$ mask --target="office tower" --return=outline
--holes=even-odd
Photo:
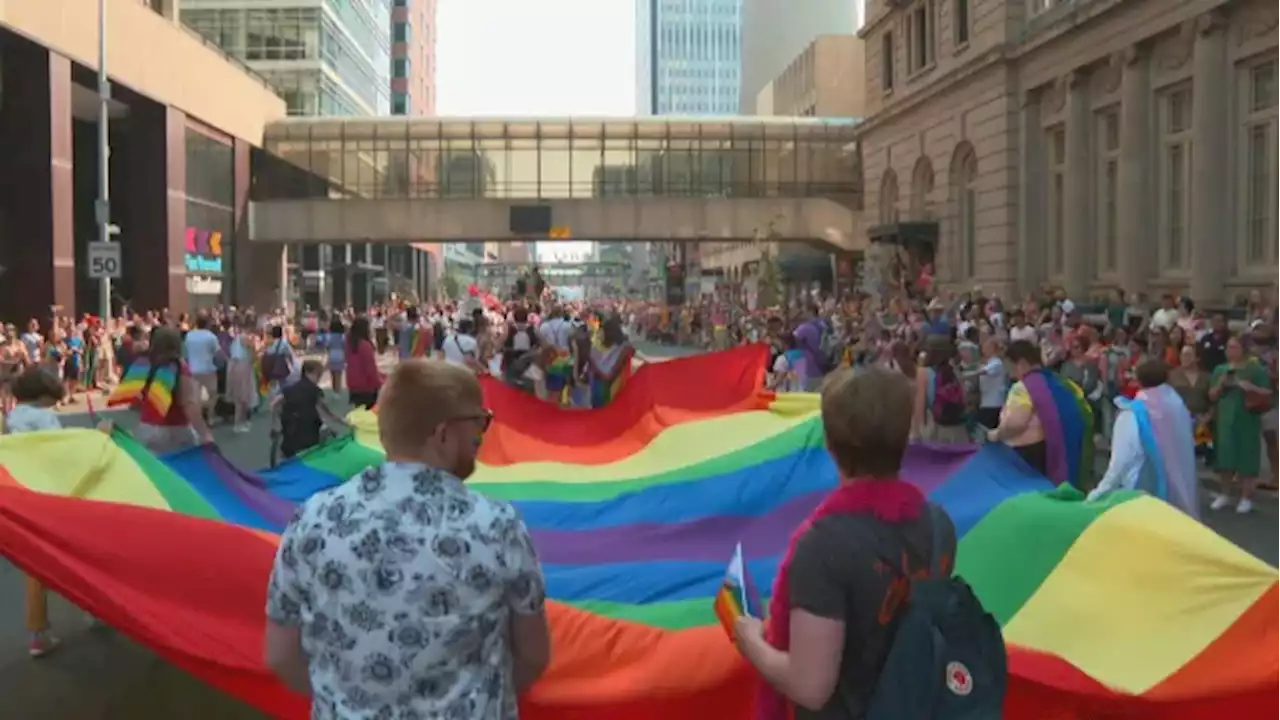
[[[435,82],[436,72],[437,0],[393,0],[391,14],[391,114],[421,117],[435,115],[436,93]],[[445,259],[442,245],[437,243],[413,243],[408,245],[389,247],[387,251],[387,270],[393,284],[413,287],[415,293],[422,297],[434,295]],[[417,168],[405,167],[406,175],[417,175]]]
[[[762,114],[757,111],[757,95],[776,78],[820,35],[853,35],[861,24],[861,3],[851,0],[806,0],[800,3],[793,0],[742,0],[741,23],[741,85],[739,105],[734,112],[746,115]]]
[[[296,0],[262,0],[247,7],[237,0],[183,0],[179,9],[182,22],[263,76],[286,101],[290,115],[384,115],[390,113],[390,67],[391,0],[323,0],[319,3]]]
[[[304,0],[261,0],[246,7],[241,0],[183,0],[179,8],[182,22],[263,76],[286,102],[289,115],[351,116],[391,114],[392,81],[392,0],[324,0],[304,4]],[[387,246],[374,244],[326,245],[289,245],[285,258],[290,270],[286,301],[315,308],[353,304],[362,308],[390,291],[386,274]]]
[[[424,116],[435,114],[436,94],[435,82],[436,70],[436,58],[437,0],[393,0],[391,35],[391,113],[395,115]]]
[[[637,115],[729,115],[738,113],[740,85],[740,13],[742,0],[637,0]]]

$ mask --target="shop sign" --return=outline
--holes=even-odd
[[[200,295],[219,296],[222,292],[222,282],[221,278],[207,276],[193,275],[186,276],[186,288],[189,295]]]
[[[211,231],[192,227],[188,227],[186,231],[185,246],[185,266],[188,273],[209,274],[222,274],[223,270],[222,247],[222,233],[218,231]]]

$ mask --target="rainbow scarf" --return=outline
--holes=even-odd
[[[765,636],[768,643],[777,650],[788,651],[790,639],[790,624],[789,571],[794,554],[801,539],[816,522],[828,516],[860,514],[872,514],[883,522],[893,524],[911,522],[919,518],[926,505],[926,499],[922,491],[914,485],[898,480],[854,480],[842,483],[826,495],[819,505],[800,524],[791,536],[786,553],[775,577],[769,608],[769,616]],[[787,720],[794,717],[790,702],[773,688],[763,681],[757,685],[755,720]],[[945,566],[949,569],[952,561],[946,561]]]
[[[1092,486],[1093,466],[1093,413],[1078,385],[1046,369],[1038,368],[1022,377],[1022,382],[1032,401],[1033,408],[1044,429],[1048,476],[1057,486],[1067,482],[1081,489]]]
[[[1196,472],[1194,423],[1189,412],[1177,392],[1167,385],[1141,390],[1133,400],[1118,398],[1115,404],[1122,410],[1129,409],[1135,419],[1145,459],[1139,477],[1138,489],[1160,498],[1194,518],[1199,519],[1199,484]]]
[[[107,403],[109,407],[139,403],[147,403],[161,417],[166,417],[172,405],[177,382],[176,366],[171,364],[156,368],[153,374],[148,360],[143,358],[135,361],[125,372],[120,382],[108,398]]]

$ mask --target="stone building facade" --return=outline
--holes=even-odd
[[[1050,283],[1083,300],[1115,288],[1150,294],[1181,289],[1203,303],[1229,302],[1250,289],[1275,287],[1277,270],[1277,7],[1271,0],[868,0],[864,27],[867,117],[860,135],[865,176],[867,226],[925,219],[938,222],[937,277],[945,285],[964,290],[975,284],[1010,297]]]

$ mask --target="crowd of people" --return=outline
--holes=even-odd
[[[0,346],[0,381],[8,433],[57,428],[56,405],[76,402],[88,390],[127,387],[135,368],[143,368],[128,405],[139,413],[136,436],[158,455],[214,440],[211,428],[222,423],[245,433],[251,414],[264,405],[274,407],[285,457],[322,442],[322,428],[343,423],[327,402],[341,393],[356,407],[379,407],[379,433],[388,458],[338,490],[310,499],[283,535],[268,591],[266,661],[287,685],[311,695],[321,717],[371,716],[390,707],[405,716],[512,717],[515,697],[544,670],[550,653],[542,577],[530,535],[511,506],[485,497],[464,485],[491,419],[476,376],[491,375],[563,408],[600,408],[616,394],[634,366],[632,337],[718,348],[765,342],[771,352],[765,390],[820,392],[827,447],[845,483],[811,517],[781,566],[789,590],[775,594],[770,613],[790,617],[789,641],[747,616],[735,627],[737,645],[771,687],[771,698],[815,711],[839,706],[831,717],[859,717],[894,638],[890,625],[877,620],[875,602],[887,581],[848,539],[869,530],[921,575],[950,572],[935,554],[955,559],[954,531],[899,474],[908,443],[1003,443],[1031,467],[1053,478],[1052,451],[1030,379],[1050,372],[1079,391],[1099,448],[1111,448],[1109,465],[1086,484],[1092,498],[1119,488],[1150,489],[1147,478],[1158,477],[1161,496],[1190,514],[1199,514],[1195,451],[1220,479],[1211,508],[1249,512],[1264,453],[1276,472],[1276,312],[1258,296],[1236,324],[1171,293],[1152,309],[1118,295],[1089,314],[1060,293],[1048,292],[1014,305],[976,291],[961,295],[832,298],[810,293],[781,307],[753,310],[710,298],[673,309],[649,302],[559,303],[546,294],[503,300],[481,295],[450,303],[385,303],[366,311],[256,312],[228,307],[186,317],[153,312],[116,318],[58,318],[49,326],[6,327]],[[467,653],[455,654],[447,643],[423,649],[422,628],[403,613],[430,586],[432,634],[474,638]],[[32,581],[29,598],[32,657],[54,649],[41,587]],[[394,561],[357,543],[375,525],[403,540]],[[165,366],[177,377],[172,405],[154,407],[146,390]],[[425,653],[444,675],[430,677],[395,669]],[[1156,452],[1149,435],[1186,437],[1175,453]],[[870,643],[880,650],[850,661],[841,648]],[[358,606],[362,613],[321,619],[325,609]],[[841,588],[869,588],[855,598]]]
[[[1264,459],[1271,472],[1265,483],[1274,486],[1277,463],[1277,325],[1275,306],[1255,292],[1234,321],[1224,312],[1206,312],[1189,298],[1167,293],[1153,309],[1115,293],[1106,304],[1085,310],[1059,292],[1047,291],[1014,306],[978,291],[961,295],[846,299],[809,297],[782,308],[735,313],[731,305],[708,303],[673,316],[638,309],[638,331],[687,333],[689,341],[712,347],[765,340],[771,348],[769,388],[779,391],[816,391],[830,373],[842,368],[883,367],[906,376],[914,387],[911,433],[915,439],[946,443],[970,443],[991,435],[1020,446],[1035,444],[1042,433],[1033,427],[1019,434],[1018,364],[1047,368],[1079,387],[1093,415],[1094,442],[1103,450],[1111,445],[1120,408],[1144,391],[1140,367],[1159,368],[1187,410],[1198,456],[1219,476],[1220,488],[1210,507],[1218,510],[1234,503],[1238,512],[1250,512],[1252,490],[1262,478]]]

